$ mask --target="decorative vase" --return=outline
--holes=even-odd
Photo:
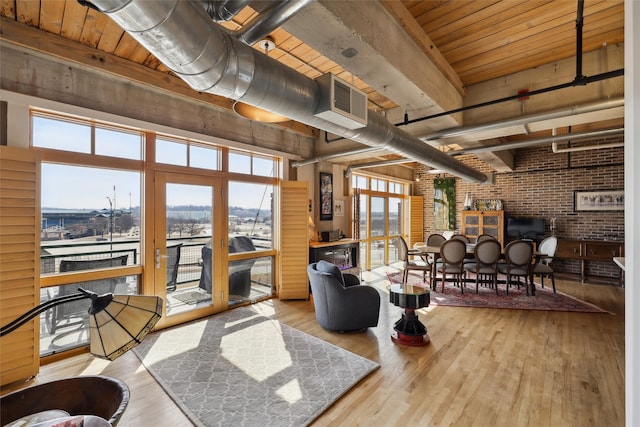
[[[471,195],[470,197],[470,193],[467,192],[465,196],[464,207],[465,210],[471,210],[471,208],[473,201]]]

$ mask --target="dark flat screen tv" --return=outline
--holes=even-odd
[[[545,237],[545,220],[541,218],[537,218],[507,217],[506,234],[509,239],[526,239],[539,240]]]

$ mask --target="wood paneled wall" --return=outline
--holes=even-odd
[[[40,288],[39,284],[40,266],[38,261],[40,254],[40,160],[37,152],[9,147],[0,147],[0,324],[5,325],[40,303]],[[0,386],[38,374],[39,366],[39,318],[34,320],[0,339]]]
[[[279,299],[309,299],[309,288],[306,270],[309,263],[309,252],[307,226],[308,216],[308,183],[300,181],[283,181],[281,187],[281,220],[280,229],[281,247],[278,272],[280,277],[278,293]]]
[[[416,242],[422,242],[425,240],[425,236],[423,222],[424,224],[423,196],[409,196],[409,216],[408,243],[411,248]]]

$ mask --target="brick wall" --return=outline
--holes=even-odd
[[[456,179],[456,205],[457,215],[456,226],[458,233],[465,195],[468,191],[474,199],[502,199],[506,217],[513,216],[545,218],[548,234],[550,218],[556,218],[556,234],[559,238],[624,240],[624,212],[574,212],[574,190],[624,189],[624,148],[614,148],[566,153],[553,153],[550,146],[520,149],[515,151],[513,172],[495,173],[495,185],[473,184]],[[426,174],[424,165],[418,167],[416,175],[415,193],[424,196],[424,225],[426,235],[433,230],[433,175]],[[586,262],[587,274],[615,278],[620,274],[614,263]],[[577,261],[556,259],[553,264],[558,272],[579,273],[581,264]],[[489,173],[492,169],[474,155],[464,155],[456,158],[481,172]]]

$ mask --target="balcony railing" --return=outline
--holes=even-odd
[[[140,240],[125,240],[123,241],[100,241],[80,243],[62,243],[49,244],[45,242],[41,242],[41,275],[48,275],[60,273],[60,260],[84,260],[110,258],[128,254],[127,265],[136,265],[140,263]],[[211,240],[211,236],[199,236],[191,238],[175,238],[167,239],[167,246],[182,243],[178,272],[177,285],[197,281],[199,281],[202,270],[202,248]],[[271,249],[271,240],[253,236],[252,240],[258,252],[255,256],[259,256],[260,250]]]

